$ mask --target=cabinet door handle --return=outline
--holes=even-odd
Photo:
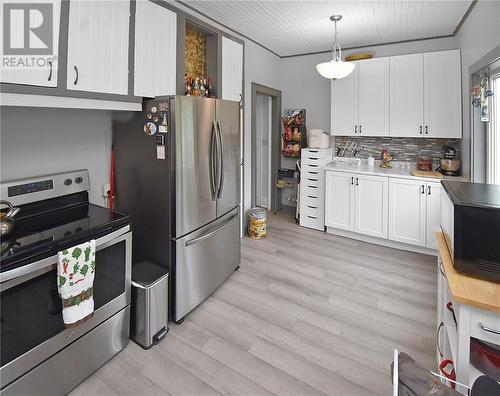
[[[362,125],[359,125],[359,131],[360,135],[362,131],[361,126]]]
[[[423,185],[421,185],[421,193],[424,194],[425,194],[425,186]]]
[[[444,272],[443,266],[442,262],[440,262],[439,267],[439,269],[441,273],[443,276],[444,277],[446,278],[446,274]]]
[[[356,186],[360,185],[359,184],[359,179],[360,178],[356,177]]]
[[[422,128],[422,126],[419,126],[419,134],[422,134],[423,133]]]
[[[444,325],[444,322],[441,322],[438,327],[436,337],[436,343],[437,347],[440,357],[442,357],[444,356],[442,352],[440,347],[439,338],[440,332]]]
[[[431,186],[429,186],[428,185],[427,190],[428,195],[431,195]]]
[[[48,77],[48,81],[51,81],[52,77],[53,69],[53,64],[51,60],[48,61],[48,62],[50,66],[49,76]]]
[[[79,73],[78,69],[76,65],[74,65],[75,75],[74,85],[77,85],[79,77]]]
[[[354,131],[356,134],[357,132],[357,128],[359,127],[355,126]]]
[[[500,335],[500,330],[499,330],[486,326],[481,322],[479,322],[479,325],[483,331],[489,332],[495,334]]]
[[[426,124],[425,129],[425,134],[428,134],[428,127]]]
[[[351,185],[354,185],[354,177],[351,177]]]

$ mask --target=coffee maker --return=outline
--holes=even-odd
[[[452,146],[443,146],[442,151],[442,156],[440,160],[440,166],[439,170],[443,175],[450,176],[460,176],[461,160],[457,156],[457,150]]]

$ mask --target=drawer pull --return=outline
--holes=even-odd
[[[307,207],[313,209],[317,209],[317,207],[316,206],[312,206],[308,205]]]
[[[312,188],[317,188],[317,186],[312,186],[308,185],[307,187]]]
[[[489,332],[498,335],[500,335],[500,330],[499,330],[486,326],[481,322],[479,322],[479,325],[483,331]]]
[[[317,199],[318,197],[310,195],[306,195],[310,198]]]
[[[310,171],[309,173],[312,174],[316,175],[319,173],[317,172]]]
[[[308,178],[309,181],[317,182],[318,180],[319,179],[314,179]]]
[[[318,150],[309,150],[310,153],[318,153]]]
[[[309,157],[309,159],[314,160],[319,160],[319,157]]]
[[[308,164],[309,167],[318,167],[318,165],[312,164]]]
[[[315,219],[316,221],[317,217],[311,216],[307,216],[308,218]]]

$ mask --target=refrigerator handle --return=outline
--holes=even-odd
[[[215,160],[216,140],[217,127],[215,121],[213,121],[209,151],[209,162],[210,170],[209,168],[210,176],[210,187],[212,200],[215,201],[216,199],[216,186],[215,188],[216,180],[216,171]]]
[[[223,190],[224,180],[224,147],[222,135],[222,125],[220,121],[217,121],[218,133],[219,140],[220,156],[219,155],[220,168],[218,188],[217,196],[218,200],[221,196]]]

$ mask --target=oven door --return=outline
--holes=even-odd
[[[57,255],[0,274],[1,334],[1,366],[0,377],[3,388],[100,324],[130,304],[131,258],[131,248],[132,234],[129,226],[125,226],[96,240],[96,275],[94,281],[94,300],[95,312],[92,318],[73,328],[66,329],[62,320],[61,301],[57,288],[56,277]]]

